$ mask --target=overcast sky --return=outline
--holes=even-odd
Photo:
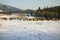
[[[60,6],[60,0],[0,0],[0,3],[12,6],[22,9],[25,9],[23,10],[28,9],[37,9],[39,7],[43,8],[49,6],[47,7],[56,6]]]

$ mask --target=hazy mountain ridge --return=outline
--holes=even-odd
[[[0,10],[3,10],[5,12],[19,12],[23,10],[21,9],[10,6],[2,4],[0,4]]]

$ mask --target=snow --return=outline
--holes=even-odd
[[[34,16],[24,16],[29,19],[36,18]]]
[[[3,12],[3,10],[0,10],[0,12]]]
[[[0,20],[0,40],[60,40],[60,21],[28,21],[14,20]]]

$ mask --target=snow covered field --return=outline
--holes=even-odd
[[[13,20],[0,20],[0,40],[60,40],[60,21],[27,21]]]

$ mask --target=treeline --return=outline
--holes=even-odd
[[[56,19],[60,19],[60,6],[54,6],[56,7],[52,7],[48,8],[49,7],[42,9],[40,9],[40,7],[34,12],[34,16],[37,17],[49,19],[55,18]]]

